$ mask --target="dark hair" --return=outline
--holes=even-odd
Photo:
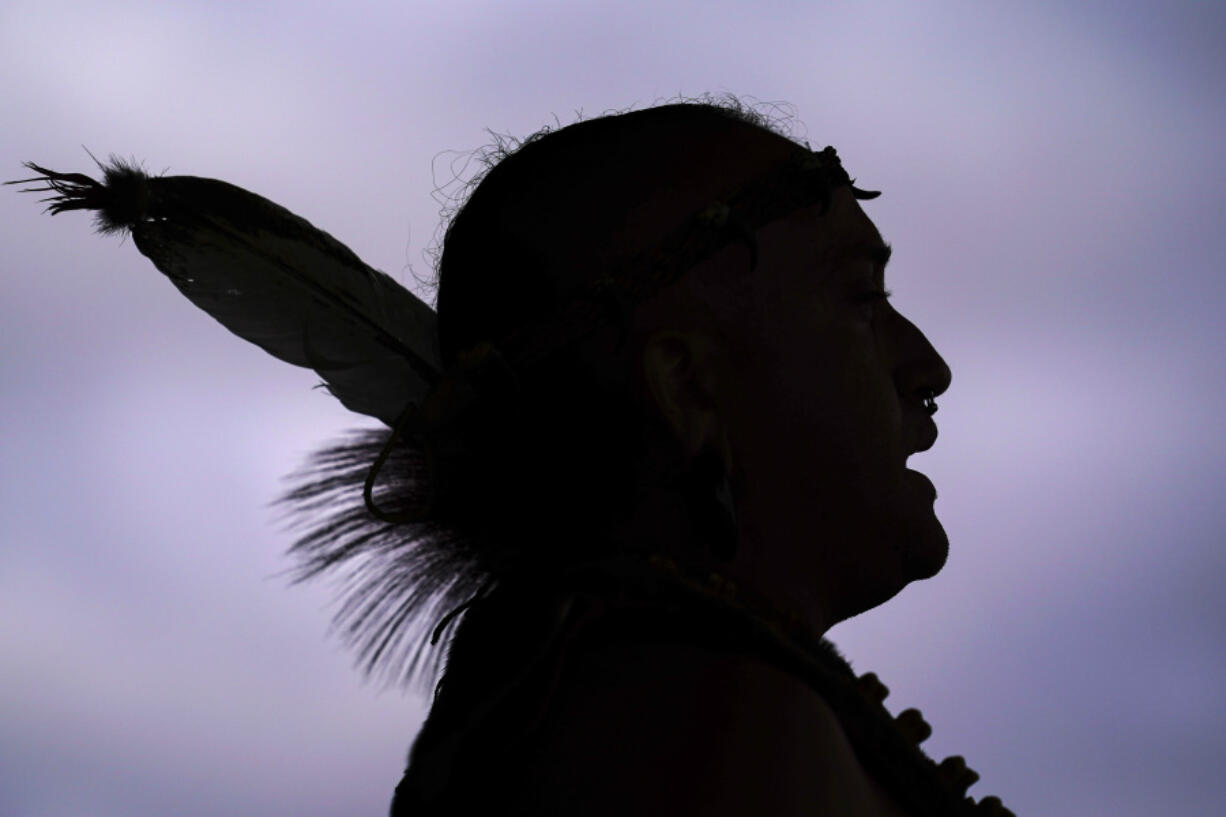
[[[415,678],[432,619],[515,570],[541,570],[599,552],[605,544],[588,535],[603,521],[629,509],[644,438],[644,413],[629,393],[607,387],[581,347],[558,349],[542,367],[513,373],[514,387],[465,418],[462,444],[454,452],[424,447],[413,437],[397,442],[381,471],[375,496],[380,505],[411,504],[426,493],[437,497],[430,518],[397,526],[375,521],[354,491],[387,439],[387,432],[366,431],[316,454],[284,500],[297,510],[325,514],[291,549],[300,557],[298,582],[342,565],[349,567],[345,600],[335,619],[358,649],[367,672],[386,669],[390,680]],[[671,181],[690,144],[749,127],[792,139],[776,121],[732,98],[704,99],[605,115],[557,129],[545,128],[516,143],[499,139],[479,156],[486,168],[467,185],[468,197],[451,211],[437,264],[437,302],[441,359],[448,368],[478,342],[494,342],[557,311],[578,288],[591,284],[615,259],[624,213]],[[441,656],[435,653],[429,662],[436,677]]]
[[[733,128],[765,128],[765,119],[744,107],[689,102],[603,116],[556,130],[540,130],[511,150],[503,149],[449,221],[436,274],[440,348],[444,365],[454,365],[460,352],[482,341],[497,343],[517,328],[538,324],[557,312],[581,289],[612,270],[609,265],[621,259],[625,212],[666,184],[688,146],[700,140],[714,141]],[[529,494],[500,504],[492,517],[473,517],[472,507],[460,509],[468,518],[455,520],[476,536],[497,538],[502,545],[516,534],[533,536],[533,554],[553,562],[566,554],[545,552],[550,544],[572,549],[583,545],[556,541],[558,536],[579,535],[573,520],[614,513],[627,506],[630,472],[642,442],[640,409],[623,390],[611,389],[597,379],[592,362],[577,348],[560,348],[537,370],[517,370],[520,405],[495,408],[504,419],[490,448],[495,457],[478,472],[485,477],[507,468],[489,493],[504,492],[510,484],[528,482]],[[507,448],[498,441],[527,445]]]
[[[676,103],[582,120],[561,129],[543,128],[518,143],[498,140],[479,157],[486,168],[467,185],[469,196],[453,208],[438,257],[436,283],[440,341],[444,364],[453,364],[457,352],[480,340],[497,340],[516,326],[557,309],[574,285],[588,282],[602,271],[590,264],[578,281],[558,268],[571,254],[555,252],[582,244],[585,261],[608,261],[608,240],[621,212],[671,182],[668,171],[678,163],[687,144],[703,138],[712,139],[733,128],[749,126],[789,138],[775,122],[730,97],[722,103],[708,101]]]

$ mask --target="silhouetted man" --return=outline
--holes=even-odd
[[[53,195],[51,210],[95,209],[102,230],[125,230],[181,291],[233,331],[289,362],[315,369],[345,406],[383,420],[392,431],[366,432],[320,453],[287,501],[315,524],[295,545],[303,578],[342,568],[349,579],[341,619],[370,668],[419,679],[426,650],[454,623],[441,681],[392,805],[393,817],[453,814],[614,815],[1008,815],[997,799],[964,797],[977,775],[955,756],[936,764],[917,747],[931,732],[916,709],[891,716],[882,703],[888,690],[870,673],[859,678],[823,635],[831,626],[892,598],[910,582],[934,576],[946,561],[948,541],[934,511],[935,489],[906,459],[935,444],[935,399],[950,386],[950,369],[921,332],[890,304],[883,277],[891,250],[858,202],[879,195],[854,186],[833,148],[812,152],[737,103],[670,105],[580,122],[499,151],[450,220],[438,266],[437,314],[323,232],[271,202],[222,182],[192,177],[153,177],[114,161],[100,182],[31,165]]]

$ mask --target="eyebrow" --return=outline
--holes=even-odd
[[[843,246],[834,259],[836,264],[856,259],[867,259],[873,262],[875,267],[884,269],[892,256],[892,245],[879,238],[871,238],[866,236]]]

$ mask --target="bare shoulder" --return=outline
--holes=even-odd
[[[814,813],[872,814],[870,785],[833,713],[817,694],[797,678],[751,658],[678,643],[640,643],[606,647],[573,660],[562,680],[541,734],[542,754],[536,784],[564,813],[668,815],[688,814],[721,815],[767,814],[811,817]]]

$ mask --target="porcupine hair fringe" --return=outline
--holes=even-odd
[[[388,687],[403,684],[422,692],[437,683],[445,662],[443,650],[432,649],[450,617],[486,588],[495,575],[489,549],[474,544],[474,537],[442,515],[417,522],[395,524],[375,518],[367,508],[361,491],[367,474],[388,439],[387,430],[357,430],[311,455],[304,466],[285,478],[293,486],[275,501],[292,521],[287,528],[300,534],[288,551],[299,563],[290,571],[295,585],[331,572],[336,578],[339,603],[332,626],[358,655],[358,666],[368,678],[382,678]],[[439,488],[424,447],[419,442],[402,440],[394,444],[372,493],[378,506],[394,509],[419,505]]]

